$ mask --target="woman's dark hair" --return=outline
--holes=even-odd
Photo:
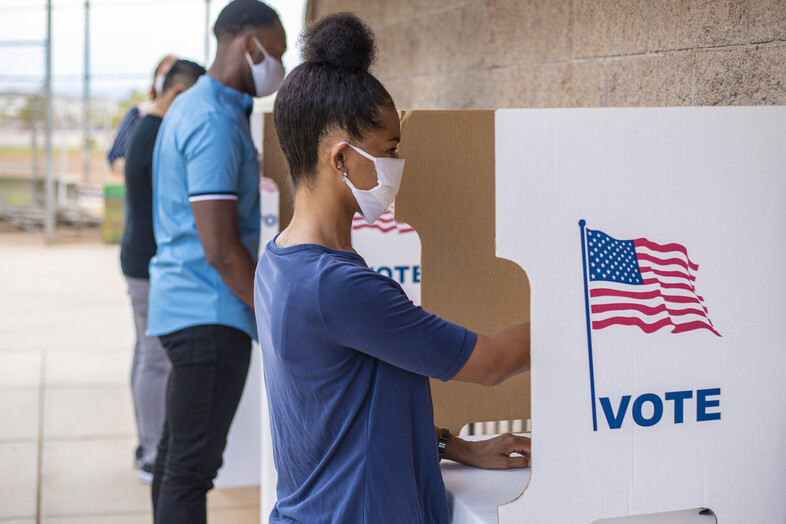
[[[352,139],[359,140],[369,131],[383,128],[381,109],[394,106],[392,98],[384,87],[368,70],[376,57],[376,47],[373,31],[353,13],[338,13],[324,17],[308,27],[301,36],[303,63],[290,73],[278,91],[273,110],[275,129],[295,187],[302,182],[310,182],[316,174],[319,142],[325,134],[336,128],[345,130]]]
[[[213,32],[218,40],[222,40],[234,38],[246,29],[270,25],[279,19],[278,13],[266,4],[257,0],[234,0],[226,5],[220,13],[213,27]]]

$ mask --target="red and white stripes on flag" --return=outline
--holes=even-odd
[[[278,185],[273,179],[269,178],[262,176],[264,177],[260,177],[260,182],[259,187],[261,191],[269,193],[275,193],[279,191]]]
[[[704,299],[696,290],[696,276],[699,266],[690,260],[686,248],[678,243],[659,244],[644,238],[623,241],[615,239],[600,231],[587,229],[588,296],[591,316],[592,328],[596,330],[615,325],[636,326],[648,334],[664,328],[671,328],[672,334],[703,329],[720,336],[710,319]]]
[[[352,230],[371,229],[378,230],[384,233],[396,233],[400,234],[411,233],[415,231],[411,226],[401,222],[397,222],[394,218],[394,205],[391,205],[389,209],[373,224],[368,224],[359,213],[354,215],[352,226]]]

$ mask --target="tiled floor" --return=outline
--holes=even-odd
[[[151,522],[149,487],[140,483],[131,464],[136,439],[128,380],[133,336],[131,315],[124,282],[119,270],[117,247],[88,243],[47,245],[16,234],[0,234],[0,524],[147,524]],[[258,487],[214,490],[207,497],[210,524],[256,524],[260,522]]]

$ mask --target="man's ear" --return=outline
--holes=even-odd
[[[242,38],[243,38],[243,48],[245,52],[248,52],[255,64],[260,63],[256,61],[259,57],[260,54],[264,61],[264,55],[259,48],[254,40],[254,35],[251,31],[247,31]]]

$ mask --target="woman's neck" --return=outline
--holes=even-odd
[[[345,251],[353,251],[351,240],[351,230],[354,211],[346,207],[341,201],[340,192],[301,186],[296,192],[293,218],[289,225],[278,237],[276,244],[282,247],[300,244],[317,244],[333,249]]]

